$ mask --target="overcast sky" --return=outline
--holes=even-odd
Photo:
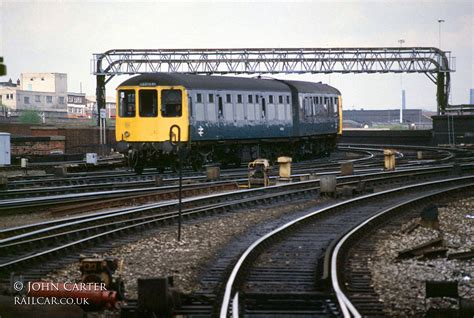
[[[0,81],[16,80],[22,72],[52,72],[67,73],[69,92],[79,92],[81,82],[83,93],[95,95],[95,78],[91,73],[92,54],[120,48],[217,48],[240,47],[365,47],[398,46],[398,39],[405,39],[404,46],[439,46],[438,19],[445,19],[441,31],[441,48],[452,52],[456,59],[456,71],[452,77],[452,104],[469,103],[469,89],[474,87],[474,15],[474,0],[444,1],[383,1],[281,1],[277,2],[233,1],[193,2],[129,1],[20,1],[0,0],[0,53],[8,69],[8,76],[0,77]],[[395,108],[401,105],[401,82],[399,74],[366,74],[360,75],[346,74],[314,75],[282,75],[277,77],[327,82],[341,90],[345,109],[360,108]],[[436,109],[435,85],[423,74],[403,74],[403,86],[406,91],[408,108]],[[113,95],[116,86],[129,77],[124,75],[112,80],[107,86],[107,95]]]

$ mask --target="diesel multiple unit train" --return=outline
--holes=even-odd
[[[290,156],[297,160],[308,158],[327,153],[335,147],[337,135],[342,131],[342,103],[340,91],[326,84],[290,80],[194,75],[170,73],[142,74],[124,81],[117,89],[117,105],[116,128],[117,150],[126,154],[130,164],[139,174],[146,165],[162,170],[166,167],[175,167],[177,156],[177,143],[181,155],[185,156],[185,164],[197,169],[207,162],[218,162],[224,165],[235,164],[259,158],[274,160],[281,155]]]

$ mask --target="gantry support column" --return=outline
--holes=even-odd
[[[437,95],[438,115],[441,115],[445,113],[448,102],[448,87],[446,81],[446,76],[444,72],[438,72],[437,75],[437,83],[436,81],[437,89]]]
[[[101,109],[105,109],[106,101],[105,77],[105,76],[106,75],[97,75],[96,78],[96,93],[97,113],[97,124],[99,127],[100,123],[100,111]]]

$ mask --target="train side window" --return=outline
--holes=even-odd
[[[276,110],[276,106],[272,104],[269,103],[266,108],[266,116],[268,120],[276,120],[277,118]]]
[[[266,101],[264,97],[262,97],[261,114],[261,118],[264,119],[266,118]],[[258,100],[258,95],[257,97],[257,102]]]
[[[302,105],[304,113],[304,116],[307,117],[308,117],[307,103],[307,99],[306,98],[302,98]]]
[[[239,94],[237,96],[237,102],[238,104],[242,104],[242,96],[243,95]]]
[[[202,94],[198,93],[197,93],[196,97],[197,101],[197,103],[202,103]]]
[[[231,94],[226,94],[226,103],[232,103],[231,96]]]
[[[182,94],[181,90],[166,89],[161,91],[161,112],[163,117],[181,117],[182,113]]]
[[[283,104],[283,96],[281,95],[279,95],[278,99],[279,97],[279,104]]]
[[[223,116],[226,121],[232,121],[234,120],[234,116],[233,105],[231,104],[227,104],[227,102],[224,106],[224,114]]]
[[[156,117],[157,115],[157,94],[156,90],[140,90],[139,93],[139,113],[140,117]]]
[[[286,106],[284,104],[280,103],[278,106],[277,110],[278,120],[283,121],[285,120],[286,111],[285,110]]]
[[[238,104],[237,106],[236,104],[236,120],[239,121],[245,120],[244,108],[242,104]]]
[[[253,95],[248,95],[248,103],[253,103]]]
[[[135,103],[135,91],[133,90],[122,90],[120,91],[119,92],[119,111],[120,117],[135,117],[136,106]]]
[[[196,104],[195,109],[195,120],[198,121],[204,121],[205,119],[205,109],[203,104]]]
[[[214,103],[214,95],[213,94],[209,94],[208,97],[208,102],[210,103]]]
[[[289,104],[290,104],[290,96],[286,96],[286,103]]]
[[[207,120],[210,122],[215,122],[217,121],[216,110],[216,105],[214,104],[208,104],[206,109],[207,113]]]
[[[253,104],[247,104],[247,119],[250,121],[254,121],[255,119],[255,105]]]
[[[269,95],[269,104],[273,104],[273,95]]]
[[[286,115],[286,119],[289,120],[291,119],[292,113],[291,105],[287,104],[286,106],[285,104]]]

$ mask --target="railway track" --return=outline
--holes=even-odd
[[[330,278],[335,282],[328,269],[326,250],[332,251],[331,243],[338,240],[342,235],[361,223],[372,217],[395,207],[399,208],[406,202],[434,196],[447,191],[455,191],[461,188],[472,190],[474,186],[474,176],[468,176],[428,182],[384,191],[345,201],[313,212],[285,224],[258,239],[247,248],[234,265],[226,281],[219,313],[221,317],[242,315],[248,317],[272,317],[294,315],[347,316],[349,304],[341,303],[342,295],[335,284],[336,297],[331,289]],[[378,305],[374,303],[366,306],[368,310],[380,313]],[[358,297],[359,303],[363,302],[364,296]],[[357,288],[358,281],[351,280]],[[332,265],[334,260],[336,256],[332,256]],[[354,296],[359,291],[355,289]]]
[[[112,240],[159,226],[163,224],[174,223],[178,217],[175,199],[171,201],[132,208],[120,209],[93,214],[66,218],[13,228],[0,230],[0,270],[4,285],[8,274],[13,271],[18,272],[32,267],[41,261],[55,259],[59,256],[73,253],[78,250],[85,249],[89,253],[94,252],[89,247],[105,241]],[[235,191],[230,193],[208,195],[196,198],[190,198],[183,201],[183,218],[192,218],[210,214],[228,211],[232,209],[280,201],[287,202],[297,198],[302,198],[316,195],[318,191],[319,181],[315,180],[257,189]],[[433,171],[415,171],[402,173],[390,172],[383,178],[376,174],[370,174],[366,176],[366,183],[374,185],[382,185],[390,182],[403,182],[416,180],[417,176],[422,179],[433,177]],[[58,265],[53,262],[52,267],[46,265],[41,271],[37,269],[32,277],[38,279],[38,271],[43,275]],[[439,178],[451,174],[451,169],[447,167],[442,169],[438,168],[436,173]],[[361,180],[344,177],[343,185],[355,185]],[[473,169],[469,166],[465,166],[465,171]]]
[[[373,289],[372,276],[368,266],[368,261],[374,253],[377,240],[377,230],[381,228],[398,228],[402,221],[408,217],[414,218],[414,211],[420,211],[420,208],[436,201],[446,201],[446,198],[455,198],[456,196],[465,198],[467,193],[473,193],[473,184],[468,184],[438,190],[433,193],[423,194],[382,211],[366,220],[347,233],[335,244],[333,252],[330,258],[330,268],[332,285],[344,317],[383,317],[388,316],[384,310],[383,304],[379,301],[379,297]]]
[[[83,173],[71,173],[66,177],[56,178],[52,175],[30,177],[26,177],[20,180],[14,180],[8,183],[8,189],[13,197],[17,192],[19,197],[30,192],[34,195],[41,193],[53,192],[59,188],[85,186],[89,185],[100,186],[104,190],[118,183],[118,188],[123,184],[127,184],[131,183],[135,186],[139,185],[144,186],[149,186],[155,183],[158,176],[166,183],[176,182],[178,177],[176,173],[171,173],[161,174],[157,172],[147,171],[143,175],[138,175],[125,171],[112,171],[114,172],[91,173],[91,175]],[[327,157],[322,159],[306,161],[294,164],[293,169],[324,168],[334,168],[344,160],[343,158],[330,161]],[[349,159],[349,161],[358,162],[370,161],[374,157],[373,153],[367,150],[360,150],[356,148],[344,150],[344,154],[349,153],[358,155],[361,158]],[[241,178],[246,176],[248,170],[241,168],[236,168],[232,169],[224,169],[221,178],[224,179]],[[199,181],[204,181],[207,177],[200,172],[196,172],[184,169],[183,173],[186,180]],[[83,192],[88,189],[79,189]],[[336,154],[336,158],[341,157]],[[381,150],[375,150],[377,153]],[[27,191],[19,191],[22,189]],[[5,191],[4,194],[9,193]]]
[[[145,191],[153,190],[150,188],[162,183],[169,185],[177,183],[177,178],[169,176],[164,179],[156,174],[145,175],[141,176],[120,174],[116,175],[100,176],[98,179],[94,177],[87,177],[73,178],[75,185],[59,185],[63,182],[71,182],[71,178],[67,178],[47,180],[39,180],[33,188],[23,188],[0,191],[0,205],[3,209],[22,208],[45,202],[60,201],[61,197],[64,203],[77,198],[86,199],[84,193],[88,193],[95,198],[99,195],[95,192],[101,191],[104,199],[108,196],[113,196],[117,190],[142,189]],[[317,173],[338,173],[341,162],[352,161],[355,165],[356,172],[380,171],[383,167],[381,155],[383,150],[368,148],[358,148],[354,150],[343,148],[346,151],[355,151],[366,155],[361,158],[334,162],[304,162],[297,164],[294,170],[293,178],[298,178]],[[245,181],[247,171],[242,169],[234,169],[223,174],[220,179],[226,180]],[[185,183],[200,183],[207,180],[205,175],[194,175],[185,176]],[[416,166],[420,166],[421,162],[412,162],[404,158],[400,155],[406,162],[400,164],[399,168]],[[20,184],[27,184],[27,181],[22,181],[12,185],[16,187]],[[48,184],[56,184],[53,186],[45,186]],[[46,198],[49,196],[57,196],[54,198]],[[276,178],[274,171],[272,178]],[[40,198],[39,201],[32,198]],[[41,186],[44,188],[37,188]]]

